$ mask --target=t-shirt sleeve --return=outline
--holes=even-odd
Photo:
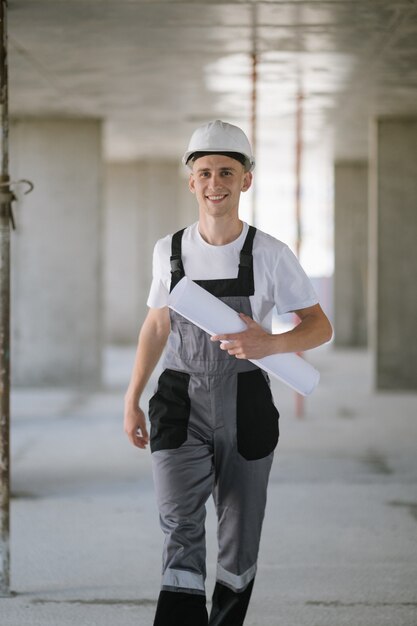
[[[312,306],[318,303],[318,299],[310,280],[301,266],[298,260],[288,246],[285,247],[278,259],[276,269],[275,293],[274,298],[278,314],[284,314],[293,311]]]
[[[152,281],[147,301],[147,306],[150,308],[162,308],[167,306],[169,292],[167,286],[165,273],[163,270],[164,263],[163,254],[163,243],[161,240],[156,243],[153,253],[152,274]]]

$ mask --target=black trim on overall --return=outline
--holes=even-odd
[[[208,622],[208,616],[206,606],[206,595],[193,594],[182,592],[172,592],[162,590],[159,595],[153,626],[207,626]]]
[[[208,626],[241,626],[244,622],[253,588],[254,581],[253,578],[246,588],[241,592],[236,592],[217,581],[214,590],[212,600],[212,607],[208,623]]]
[[[195,280],[194,282],[217,297],[238,296],[250,296],[254,294],[253,258],[252,254],[253,242],[256,232],[256,228],[250,225],[243,246],[240,252],[239,269],[237,278],[229,279]],[[173,234],[172,238],[170,264],[171,264],[171,279],[170,292],[176,285],[185,275],[182,259],[182,238],[185,228]]]

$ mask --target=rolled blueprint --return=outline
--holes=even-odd
[[[210,335],[244,332],[248,328],[236,311],[185,276],[178,283],[170,294],[168,302],[169,307],[199,327]],[[250,359],[250,361],[303,395],[309,395],[319,383],[320,374],[316,369],[302,358],[292,353],[284,353],[271,355],[257,360]]]

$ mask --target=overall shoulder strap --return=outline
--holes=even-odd
[[[170,263],[171,267],[171,280],[170,293],[175,286],[185,275],[184,269],[182,261],[182,238],[185,228],[178,231],[172,236],[171,249]]]
[[[253,257],[252,253],[253,247],[253,243],[256,232],[256,228],[252,226],[249,226],[248,232],[241,250],[240,255],[238,277],[238,281],[241,286],[248,295],[253,295],[254,293]]]
[[[256,228],[252,226],[249,226],[248,232],[246,237],[242,248],[240,252],[240,258],[239,267],[251,267],[253,262],[252,252],[253,246],[253,242],[256,232]]]

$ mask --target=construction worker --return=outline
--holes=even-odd
[[[269,354],[307,350],[328,341],[332,331],[308,279],[295,257],[285,244],[241,221],[238,214],[240,194],[250,189],[255,162],[249,142],[241,128],[217,120],[195,130],[182,161],[190,168],[189,189],[196,195],[199,211],[198,222],[156,242],[153,261],[153,279],[148,300],[149,311],[141,330],[131,379],[125,398],[125,432],[136,447],[145,448],[150,440],[155,488],[165,542],[163,557],[162,585],[153,626],[241,626],[244,621],[255,578],[260,537],[265,508],[268,479],[278,436],[278,411],[274,404],[267,375],[247,359],[260,359]],[[238,312],[247,325],[245,332],[212,337],[167,307],[169,292],[185,274]],[[218,564],[210,618],[207,613],[205,591],[205,504],[212,493],[218,517]],[[261,324],[275,306],[279,314],[294,311],[301,321],[293,330],[275,335]],[[165,347],[164,368],[149,406],[150,434],[149,439],[144,411],[139,406],[142,392]]]

